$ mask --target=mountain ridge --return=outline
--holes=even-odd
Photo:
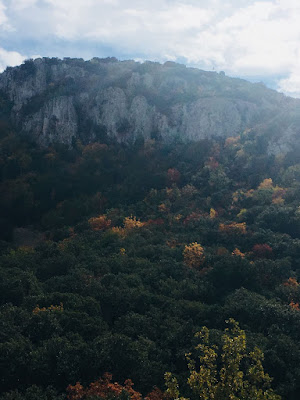
[[[94,58],[90,60],[46,58],[25,61],[21,66],[7,68],[0,76],[0,92],[10,100],[11,109],[9,117],[15,130],[21,134],[29,136],[40,145],[45,146],[57,142],[71,146],[74,140],[80,139],[85,144],[106,136],[121,142],[132,143],[138,138],[168,141],[178,138],[182,140],[198,140],[203,138],[236,136],[247,130],[252,130],[255,135],[262,136],[267,140],[269,153],[287,152],[293,149],[300,136],[299,130],[300,100],[290,98],[264,86],[260,83],[254,84],[238,78],[231,78],[222,73],[205,71],[170,62],[164,64],[148,61],[141,63],[130,60],[120,61],[112,57],[107,59]]]

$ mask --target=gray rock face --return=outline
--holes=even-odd
[[[39,111],[25,118],[22,123],[22,128],[24,132],[29,133],[42,145],[47,145],[53,142],[60,142],[66,144],[72,144],[72,139],[77,136],[78,125],[77,116],[73,103],[73,97],[62,96],[60,97],[55,97],[46,102]]]
[[[118,62],[114,59],[96,59],[86,62],[80,59],[66,59],[62,60],[45,58],[26,62],[22,66],[8,69],[0,75],[0,91],[4,93],[12,103],[11,118],[16,127],[22,134],[29,135],[41,145],[46,146],[54,142],[64,143],[70,146],[75,138],[79,138],[84,142],[93,141],[100,129],[119,142],[132,142],[141,136],[147,139],[153,137],[171,141],[174,137],[180,137],[184,140],[197,140],[202,138],[235,136],[247,129],[254,129],[259,134],[268,136],[269,152],[288,151],[293,145],[293,141],[299,138],[298,119],[294,117],[300,114],[300,102],[286,97],[259,84],[252,84],[242,80],[229,78],[221,74],[186,68],[184,66],[172,63],[161,64],[148,62],[142,64],[131,61]],[[276,133],[271,135],[267,127],[275,121]],[[285,115],[289,115],[288,122]]]

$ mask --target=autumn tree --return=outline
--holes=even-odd
[[[202,246],[196,242],[194,242],[190,244],[185,246],[183,253],[184,259],[184,264],[189,267],[192,268],[198,268],[203,265],[203,264],[205,260],[204,250]]]
[[[125,238],[127,234],[135,229],[143,227],[145,224],[146,223],[142,222],[134,216],[131,215],[130,217],[126,217],[123,222],[124,226],[125,227],[114,227],[113,226],[112,231],[120,236],[120,237]]]
[[[256,244],[255,246],[254,244],[252,251],[256,259],[257,258],[270,258],[272,255],[272,248],[267,244]]]
[[[222,337],[222,349],[210,344],[208,328],[204,327],[194,336],[200,340],[195,349],[197,355],[197,359],[193,358],[191,353],[186,354],[186,358],[188,363],[189,373],[187,382],[192,392],[196,398],[203,400],[281,400],[280,396],[276,395],[270,386],[272,380],[268,374],[264,372],[262,364],[264,357],[262,351],[255,347],[253,351],[248,352],[246,346],[246,338],[245,331],[241,330],[238,323],[232,319],[228,321],[229,327],[225,331]],[[179,386],[176,378],[170,373],[165,373],[165,380],[167,388],[166,393],[171,399],[176,399],[187,400],[180,396]]]
[[[111,224],[111,220],[109,219],[107,219],[106,215],[99,215],[98,217],[94,217],[89,219],[89,224],[94,231],[99,231],[104,230],[109,228]]]
[[[219,224],[219,231],[222,232],[230,234],[246,234],[246,222],[240,223],[233,222],[229,224],[222,224],[224,223]]]
[[[116,382],[112,382],[112,375],[106,372],[101,379],[91,383],[88,387],[84,388],[78,381],[74,386],[70,385],[67,387],[68,397],[67,395],[68,400],[84,400],[109,399],[114,399],[141,400],[142,397],[140,393],[134,390],[132,381],[128,379],[124,382],[124,386]]]

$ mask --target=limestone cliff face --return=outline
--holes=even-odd
[[[53,142],[60,142],[66,144],[72,144],[72,138],[77,136],[78,126],[77,114],[76,113],[73,102],[73,97],[69,96],[59,96],[48,100],[40,109],[40,110],[24,118],[21,122],[23,131],[28,133],[42,145],[47,145]]]
[[[286,97],[259,84],[252,84],[239,79],[228,78],[223,74],[192,69],[173,63],[158,64],[149,62],[142,64],[131,61],[120,62],[115,59],[94,59],[86,62],[80,59],[66,59],[62,60],[45,58],[26,62],[19,67],[9,68],[0,75],[0,92],[4,93],[12,103],[11,118],[17,130],[22,134],[29,135],[41,145],[59,142],[71,145],[74,139],[79,138],[84,142],[92,141],[99,133],[106,134],[121,142],[132,142],[139,137],[171,140],[175,137],[180,137],[184,140],[196,140],[209,137],[225,137],[238,135],[246,129],[251,129],[268,139],[270,152],[287,151],[299,138],[299,129],[300,101]]]

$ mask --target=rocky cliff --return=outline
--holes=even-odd
[[[27,61],[19,67],[9,68],[0,75],[0,90],[2,97],[8,99],[10,106],[10,118],[15,129],[21,134],[28,135],[43,146],[57,141],[71,146],[73,141],[79,138],[85,143],[106,135],[122,142],[132,142],[139,137],[169,140],[179,137],[185,140],[195,140],[208,137],[222,137],[235,136],[250,128],[256,135],[261,135],[268,140],[269,152],[287,151],[300,141],[300,101],[286,97],[260,84],[252,84],[240,79],[228,78],[224,73],[208,72],[169,62],[162,64],[151,62],[118,61],[114,58],[102,59],[95,58],[89,61],[78,59],[52,59],[45,58]]]

